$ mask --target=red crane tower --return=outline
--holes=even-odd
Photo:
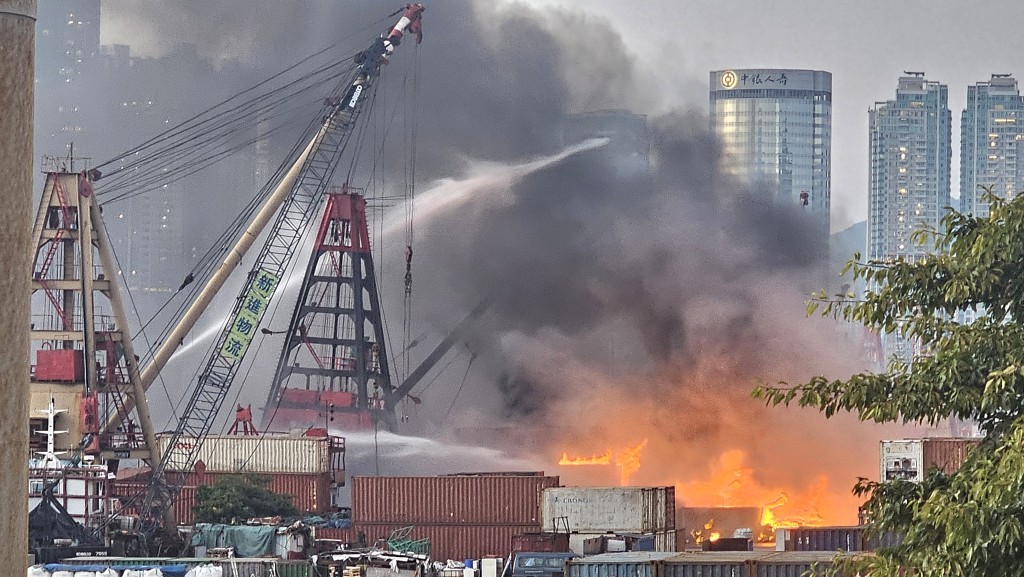
[[[390,422],[393,412],[385,411],[385,399],[391,397],[392,387],[366,215],[366,199],[346,186],[329,194],[304,277],[263,414],[264,426],[274,429],[319,426],[333,426],[347,430],[369,430],[381,419]]]

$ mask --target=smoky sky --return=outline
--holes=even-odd
[[[649,62],[638,61],[610,22],[571,11],[455,0],[428,4],[421,47],[407,38],[388,66],[378,99],[399,92],[402,81],[417,82],[413,111],[404,110],[397,122],[416,120],[416,185],[424,191],[443,178],[457,183],[474,175],[557,153],[566,146],[566,127],[576,113],[619,108],[649,116],[651,169],[623,166],[615,141],[499,183],[455,207],[415,222],[414,334],[426,328],[436,341],[483,300],[491,304],[460,345],[477,359],[460,400],[460,375],[445,374],[423,397],[423,419],[440,428],[450,406],[458,413],[485,412],[488,422],[559,431],[559,439],[602,442],[622,434],[621,425],[597,416],[628,413],[633,431],[657,433],[650,450],[674,450],[700,464],[738,441],[751,448],[766,447],[772,430],[785,439],[805,438],[808,424],[748,398],[755,382],[801,379],[816,373],[849,373],[863,364],[836,326],[803,316],[807,292],[829,285],[826,230],[800,207],[772,202],[769,191],[732,180],[719,169],[719,149],[703,111],[684,106],[667,110]],[[179,50],[174,33],[156,24],[170,19],[188,29],[179,35],[208,69],[238,73],[209,73],[202,94],[245,88],[258,69],[272,71],[338,37],[345,37],[380,19],[399,6],[383,2],[335,3],[299,2],[264,13],[243,2],[136,5],[113,1],[103,4],[122,27],[145,31],[147,45]],[[401,269],[397,264],[406,239],[376,239],[390,259],[381,263],[383,308],[393,320],[401,317]],[[409,142],[394,142],[383,164],[396,187]],[[199,196],[188,212],[211,227],[213,198]],[[267,391],[252,378],[243,392],[259,405]],[[679,91],[702,94],[706,86],[685,85]],[[154,90],[181,90],[170,84]],[[427,351],[410,352],[418,361]]]

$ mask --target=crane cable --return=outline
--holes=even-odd
[[[417,133],[418,127],[417,108],[419,88],[420,50],[414,50],[412,73],[412,99],[405,99],[405,112],[403,116],[404,130],[408,147],[407,161],[404,166],[405,179],[403,200],[405,209],[405,263],[403,313],[403,341],[402,350],[407,351],[412,340],[412,314],[413,308],[412,292],[413,288],[412,269],[412,262],[414,251],[415,182]],[[402,420],[407,422],[409,398],[407,394],[402,400]],[[410,374],[411,366],[410,361],[411,355],[404,354],[404,375]]]

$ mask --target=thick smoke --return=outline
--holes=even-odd
[[[719,170],[719,151],[704,116],[687,103],[675,102],[677,113],[650,116],[652,167],[648,172],[620,166],[614,144],[570,155],[536,170],[517,172],[504,167],[562,151],[565,125],[574,113],[622,107],[640,113],[663,109],[671,95],[657,94],[610,24],[578,13],[533,9],[520,5],[450,1],[427,6],[424,45],[418,49],[417,175],[422,182],[448,178],[447,189],[469,188],[480,173],[509,174],[488,189],[416,221],[413,300],[418,322],[442,334],[483,300],[491,304],[464,343],[478,361],[441,376],[440,384],[415,390],[424,400],[420,428],[444,434],[453,422],[506,424],[540,433],[525,445],[548,459],[565,451],[590,454],[649,441],[646,460],[634,482],[671,483],[699,479],[729,449],[742,448],[754,456],[751,463],[773,483],[800,483],[806,475],[825,471],[837,476],[835,492],[845,492],[856,474],[870,475],[875,449],[869,428],[851,425],[827,429],[816,415],[764,408],[748,396],[757,381],[797,380],[821,372],[839,375],[861,368],[855,352],[836,325],[803,317],[806,293],[827,285],[826,231],[799,207],[771,202],[765,190],[746,189]],[[309,43],[296,29],[342,35],[353,22],[365,23],[397,6],[380,2],[292,7],[269,19],[243,1],[190,6],[176,20],[203,26],[223,15],[217,34],[190,31],[186,38],[215,64],[234,59],[257,61],[277,49]],[[401,270],[383,262],[385,306],[392,320],[401,318]],[[127,6],[118,17],[145,30],[150,19]],[[401,79],[401,59],[411,57],[411,46],[403,45],[387,73]],[[154,48],[172,41],[155,30],[147,38]],[[839,464],[817,456],[841,450],[849,455]],[[397,255],[405,241],[385,238]],[[702,93],[704,88],[684,87],[678,93]],[[866,441],[853,445],[851,437],[868,434]],[[457,400],[457,419],[447,419]]]

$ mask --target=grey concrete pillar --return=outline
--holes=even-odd
[[[3,218],[0,222],[0,361],[0,461],[3,469],[0,473],[0,493],[3,497],[3,511],[0,515],[0,541],[8,551],[2,572],[8,575],[26,575],[28,484],[28,447],[30,288],[32,206],[33,122],[36,0],[0,0],[0,151],[0,202]]]

